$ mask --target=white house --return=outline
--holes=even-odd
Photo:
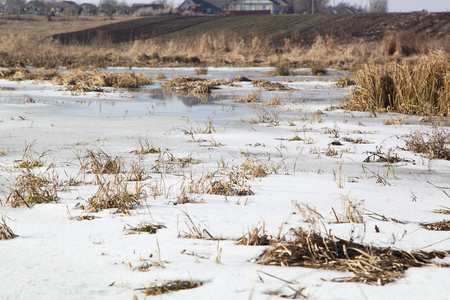
[[[282,12],[282,8],[281,7],[276,1],[268,0],[238,0],[231,2],[229,5],[229,10],[232,11],[265,11],[269,10],[271,14],[278,14]]]

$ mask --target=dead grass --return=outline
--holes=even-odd
[[[341,195],[342,207],[343,214],[339,217],[339,215],[333,210],[334,215],[338,223],[363,223],[364,221],[363,215],[361,207],[363,203],[363,201],[359,201],[351,198],[347,195]]]
[[[429,223],[423,223],[421,224],[425,229],[435,231],[450,231],[450,220],[443,220],[439,222]]]
[[[290,65],[286,63],[280,63],[279,65],[278,63],[273,71],[269,71],[267,75],[270,76],[285,76],[296,75],[296,74],[292,69]]]
[[[183,168],[184,168],[193,164],[198,164],[202,161],[197,160],[190,156],[179,158],[175,157],[170,151],[164,150],[159,154],[158,158],[155,162],[155,165],[151,169],[154,173],[167,174],[175,172],[182,172]]]
[[[281,106],[282,104],[282,100],[280,96],[276,96],[278,97],[272,97],[274,98],[263,101],[263,104],[266,106]]]
[[[154,83],[150,77],[140,73],[129,72],[117,73],[107,73],[96,70],[89,71],[85,70],[73,70],[62,76],[53,78],[53,84],[69,86],[67,90],[74,91],[88,92],[91,91],[101,91],[101,87],[127,88],[129,89],[138,87],[144,85],[148,85]]]
[[[113,73],[107,73],[96,70],[89,71],[82,69],[73,70],[67,73],[62,73],[58,71],[41,69],[31,72],[23,68],[18,68],[12,69],[2,68],[0,71],[0,78],[18,81],[28,80],[43,81],[50,81],[55,84],[68,86],[67,90],[81,92],[102,91],[102,87],[126,88],[130,89],[145,85],[153,84],[152,78],[140,73],[131,72]]]
[[[233,171],[229,172],[224,176],[216,173],[208,173],[200,178],[196,179],[191,178],[186,186],[186,193],[202,194],[206,194],[228,196],[247,196],[255,194],[250,188],[247,183],[247,177],[244,172],[240,171],[239,169],[235,168]]]
[[[203,68],[199,68],[195,70],[196,75],[198,76],[203,75],[207,75],[208,73],[208,68],[204,67]]]
[[[384,248],[361,244],[341,239],[334,236],[323,236],[314,232],[305,232],[301,228],[292,230],[294,241],[274,244],[261,255],[258,263],[268,265],[278,265],[292,267],[305,267],[318,269],[335,270],[354,273],[354,276],[350,277],[337,278],[332,281],[341,282],[359,282],[382,285],[392,282],[403,277],[403,273],[410,267],[435,266],[430,260],[436,258],[444,258],[450,252],[442,251],[426,252],[418,251],[394,250],[390,248]],[[448,267],[448,265],[443,265],[443,267]]]
[[[157,230],[160,229],[166,228],[167,227],[161,224],[141,224],[141,225],[134,227],[130,227],[129,231],[130,230],[133,232],[137,232],[139,233],[144,232],[142,233],[156,234]]]
[[[256,107],[257,113],[257,118],[250,121],[251,124],[258,124],[262,123],[263,124],[267,124],[271,126],[277,126],[279,125],[281,120],[280,119],[277,113],[265,109],[261,107]]]
[[[265,246],[273,244],[279,242],[283,239],[279,234],[277,238],[267,233],[265,229],[265,222],[262,222],[262,225],[258,228],[258,224],[248,231],[247,233],[237,240],[236,245],[255,246]]]
[[[137,149],[133,151],[131,152],[137,155],[154,154],[156,154],[161,153],[161,149],[159,148],[154,147],[150,140],[143,139],[140,139],[138,140]]]
[[[188,281],[184,281],[178,280],[176,281],[169,281],[161,285],[155,284],[153,284],[143,290],[143,292],[146,296],[150,296],[166,294],[166,293],[178,291],[182,290],[195,288],[200,286],[203,284],[200,282]]]
[[[438,127],[434,127],[432,133],[428,132],[424,133],[417,131],[413,132],[406,137],[406,149],[413,152],[418,153],[422,153],[428,156],[429,159],[441,159],[450,160],[450,150],[449,146],[450,142],[450,132],[448,132],[444,129],[439,129]]]
[[[7,226],[5,221],[3,217],[0,222],[0,240],[12,239],[18,237],[11,229],[9,226]]]
[[[242,169],[244,173],[245,173],[247,178],[252,179],[265,177],[270,173],[269,169],[266,164],[261,163],[258,159],[254,158],[247,158],[245,162],[242,165]]]
[[[199,224],[195,224],[191,217],[185,212],[184,213],[187,219],[185,221],[186,227],[187,225],[188,231],[186,232],[179,232],[178,235],[179,238],[202,239],[216,239],[208,230],[204,228]]]
[[[331,36],[319,36],[311,46],[305,46],[294,36],[287,38],[282,42],[273,43],[269,37],[255,36],[247,32],[239,33],[234,30],[221,30],[183,36],[174,35],[119,44],[114,44],[105,34],[89,45],[81,44],[61,45],[49,39],[44,39],[45,32],[51,34],[87,28],[96,25],[119,21],[123,17],[115,16],[113,20],[96,17],[77,18],[53,22],[33,20],[17,20],[15,26],[13,20],[0,22],[0,66],[14,67],[21,66],[31,66],[39,68],[54,68],[61,65],[70,69],[81,68],[130,67],[152,67],[167,66],[171,67],[207,65],[222,66],[276,66],[275,73],[282,75],[290,73],[290,67],[311,67],[313,73],[318,74],[329,68],[348,69],[355,70],[367,62],[383,63],[408,57],[409,60],[418,59],[410,54],[415,52],[419,56],[434,50],[449,51],[449,37],[438,38],[422,37],[409,33],[417,41],[413,47],[406,46],[406,41],[411,45],[412,38],[405,38],[406,34],[391,32],[387,34],[384,42],[355,41],[351,43]],[[411,52],[410,48],[417,48]]]
[[[450,214],[450,207],[447,207],[443,206],[439,209],[437,209],[433,210],[433,213],[446,214]]]
[[[147,173],[146,169],[145,168],[142,164],[142,161],[140,160],[136,161],[133,161],[131,164],[130,171],[129,171],[127,179],[130,181],[143,181],[149,178],[150,177]]]
[[[50,179],[47,173],[41,174],[35,174],[29,169],[25,169],[20,175],[16,177],[14,182],[10,188],[10,194],[6,197],[6,202],[10,203],[11,207],[18,207],[25,206],[30,207],[35,204],[39,204],[53,202],[58,202],[57,189],[57,184],[54,180]]]
[[[116,156],[112,157],[100,149],[96,150],[90,149],[86,149],[86,155],[80,159],[81,163],[81,169],[90,172],[94,174],[118,174],[122,171],[123,167],[123,160]]]
[[[203,78],[183,76],[179,76],[174,78],[160,86],[164,88],[172,90],[172,91],[185,93],[190,94],[207,94],[211,93],[211,90],[217,87],[219,84]]]
[[[335,86],[341,88],[352,86],[356,84],[356,83],[353,78],[351,78],[348,76],[343,76],[338,79],[338,81]]]
[[[399,118],[395,119],[393,118],[389,118],[391,119],[387,119],[383,121],[383,124],[386,125],[402,125],[406,124],[405,120],[403,118]]]
[[[134,191],[130,191],[125,180],[120,176],[114,176],[114,178],[110,180],[106,180],[103,178],[97,177],[100,184],[96,193],[88,199],[86,201],[87,205],[86,209],[92,212],[96,212],[105,209],[117,208],[117,212],[125,213],[137,206],[141,205],[143,198],[147,196],[143,190],[143,186],[138,184],[134,185]]]
[[[29,143],[31,144],[26,144],[25,147],[22,157],[22,159],[20,160],[15,161],[15,167],[18,168],[22,168],[31,169],[37,167],[42,167],[44,164],[43,157],[45,156],[46,152],[45,150],[43,153],[39,154],[35,151],[32,148],[34,143]]]
[[[399,63],[393,62],[382,65],[369,64],[362,67],[355,76],[356,87],[351,95],[347,107],[349,109],[367,111],[392,111],[407,114],[448,116],[450,112],[450,61],[448,52],[438,51],[426,55],[422,57],[415,63],[411,63],[404,61]]]
[[[260,88],[262,88],[268,91],[285,91],[292,90],[292,89],[283,84],[282,84],[278,82],[271,82],[266,80],[260,79],[258,80],[253,80],[252,82],[253,86]]]
[[[249,93],[242,97],[233,97],[234,102],[239,103],[257,103],[261,102],[261,91],[259,90],[260,91],[256,91]]]

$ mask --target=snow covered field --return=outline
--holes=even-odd
[[[171,281],[182,280],[203,283],[199,287],[153,296],[164,299],[275,299],[295,295],[296,291],[311,299],[450,299],[450,268],[436,267],[409,268],[401,279],[384,285],[332,281],[353,274],[330,270],[262,265],[255,262],[268,246],[236,245],[236,241],[257,226],[274,236],[286,234],[288,240],[290,228],[313,229],[320,233],[375,246],[407,250],[450,251],[449,231],[427,231],[422,224],[449,220],[448,215],[432,212],[450,205],[450,161],[429,159],[425,156],[404,150],[406,137],[415,131],[432,132],[433,124],[419,122],[419,117],[394,114],[378,114],[328,109],[338,106],[348,94],[348,89],[334,86],[341,73],[334,71],[322,78],[307,76],[267,77],[268,68],[228,69],[210,68],[205,78],[232,78],[238,75],[281,82],[293,90],[287,91],[268,91],[254,87],[250,82],[240,82],[217,89],[206,103],[198,103],[194,98],[162,93],[160,87],[162,80],[133,91],[115,89],[104,92],[72,93],[49,83],[0,81],[0,151],[1,217],[18,237],[0,241],[0,299],[122,299],[145,298],[142,288]],[[133,165],[139,165],[150,177],[140,182],[129,181],[130,190],[139,184],[146,193],[141,205],[125,213],[113,208],[92,212],[82,207],[100,189],[95,175],[81,168],[88,151],[105,153],[122,161],[121,177],[129,178]],[[57,182],[80,181],[58,191],[59,202],[12,208],[6,200],[17,177],[24,171],[17,167],[27,150],[44,164],[32,170],[37,174],[50,174]],[[259,165],[269,174],[265,177],[248,176],[244,183],[255,194],[228,196],[186,192],[190,183],[206,182],[208,173],[226,179],[249,163]],[[162,73],[169,79],[181,75],[194,75],[194,69],[140,69],[135,71],[155,75]],[[165,225],[154,234],[130,230],[144,224]],[[260,103],[240,103],[234,100],[262,91]],[[136,154],[145,145],[160,149],[162,153]],[[355,218],[362,217],[362,222],[348,221],[348,200]],[[439,120],[436,125],[442,130],[449,130],[449,120]],[[174,205],[184,194],[192,203]],[[279,107],[263,103],[275,98],[281,101]],[[379,159],[397,157],[399,162],[384,162]],[[198,230],[205,238],[191,238]],[[107,174],[99,176],[106,180],[112,176]],[[450,263],[447,255],[441,262]]]

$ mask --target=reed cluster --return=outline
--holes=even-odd
[[[290,75],[294,67],[312,67],[318,73],[330,67],[355,70],[367,62],[380,63],[405,57],[412,59],[438,49],[449,52],[450,46],[450,39],[446,38],[437,39],[429,37],[411,40],[407,32],[387,34],[382,42],[342,42],[332,37],[318,37],[312,45],[304,45],[289,38],[275,42],[268,37],[239,34],[230,30],[223,30],[218,32],[209,32],[188,36],[167,36],[116,44],[107,38],[88,44],[61,45],[56,41],[48,39],[43,40],[32,35],[17,34],[0,37],[0,66],[8,67],[29,66],[44,68],[66,67],[71,69],[91,67],[95,68],[114,67],[137,67],[184,66],[203,67],[207,65],[218,66],[270,66],[275,67],[274,75]]]
[[[419,59],[416,63],[411,63],[407,61],[398,62],[392,62],[382,65],[368,64],[363,66],[361,70],[357,72],[355,79],[356,87],[351,95],[348,104],[348,108],[355,110],[370,111],[393,111],[404,114],[433,115],[446,116],[450,114],[450,58],[449,54],[443,51],[436,51],[428,54]]]

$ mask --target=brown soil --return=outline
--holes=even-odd
[[[275,42],[289,38],[293,41],[307,45],[311,45],[317,36],[332,36],[344,43],[358,41],[381,41],[386,32],[406,30],[413,34],[426,34],[432,37],[448,37],[450,33],[450,13],[384,13],[380,14],[334,15],[318,15],[314,16],[298,15],[241,16],[237,17],[203,16],[154,16],[124,21],[89,29],[58,34],[51,36],[64,44],[77,43],[88,44],[99,39],[107,39],[114,43],[125,42],[156,37],[184,37],[200,35],[213,31],[226,30],[251,37],[257,35],[266,37]],[[267,24],[277,24],[271,27]]]

